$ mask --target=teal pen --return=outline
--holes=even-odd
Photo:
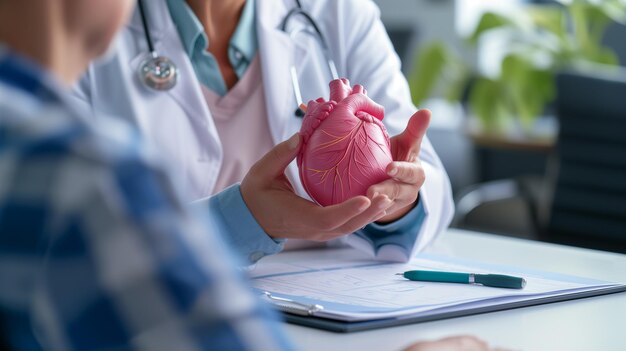
[[[415,270],[399,273],[395,275],[401,275],[405,278],[414,281],[442,282],[447,283],[476,284],[491,287],[517,289],[522,289],[526,286],[526,281],[524,278],[498,274],[480,274],[470,273],[448,272],[435,271]]]

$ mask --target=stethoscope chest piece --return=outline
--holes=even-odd
[[[178,72],[176,65],[169,58],[162,56],[158,56],[154,54],[150,54],[147,58],[143,60],[140,64],[138,72],[140,81],[146,86],[157,91],[166,91],[171,89],[177,84]]]
[[[171,89],[176,85],[178,76],[178,71],[176,66],[172,60],[164,56],[160,56],[156,50],[150,34],[150,29],[144,4],[144,0],[139,0],[138,5],[141,20],[144,30],[145,38],[148,46],[149,54],[140,64],[137,71],[140,82],[147,87],[157,91],[166,91]]]

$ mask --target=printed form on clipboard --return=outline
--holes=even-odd
[[[552,273],[468,261],[430,254],[423,254],[404,264],[375,262],[364,257],[353,249],[341,248],[337,249],[313,250],[284,253],[289,259],[278,262],[262,262],[250,272],[253,287],[269,302],[283,312],[350,323],[386,319],[403,319],[412,318],[416,321],[439,319],[430,317],[440,315],[444,318],[572,299],[626,290],[626,285]],[[516,275],[525,278],[527,283],[524,289],[516,290],[472,285],[410,281],[395,274],[409,270],[427,270]]]

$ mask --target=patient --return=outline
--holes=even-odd
[[[0,0],[0,195],[0,324],[9,347],[14,350],[87,350],[98,349],[189,350],[193,349],[244,350],[287,350],[292,348],[270,311],[266,309],[245,285],[219,235],[225,226],[218,217],[201,218],[193,214],[181,200],[166,171],[128,127],[105,119],[95,125],[78,115],[67,101],[67,90],[93,58],[103,53],[118,29],[127,18],[134,2],[129,0]],[[485,344],[472,337],[459,337],[412,345],[408,350],[489,350]],[[298,152],[299,138],[295,137],[277,147],[261,163]]]

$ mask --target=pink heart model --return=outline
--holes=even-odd
[[[309,102],[300,132],[303,144],[297,159],[301,181],[309,196],[322,206],[337,204],[358,195],[365,195],[370,186],[390,178],[386,173],[386,167],[392,160],[389,136],[382,122],[384,115],[384,108],[367,97],[365,89],[359,85],[350,88],[348,80],[344,79],[330,82],[330,101],[321,98]]]

